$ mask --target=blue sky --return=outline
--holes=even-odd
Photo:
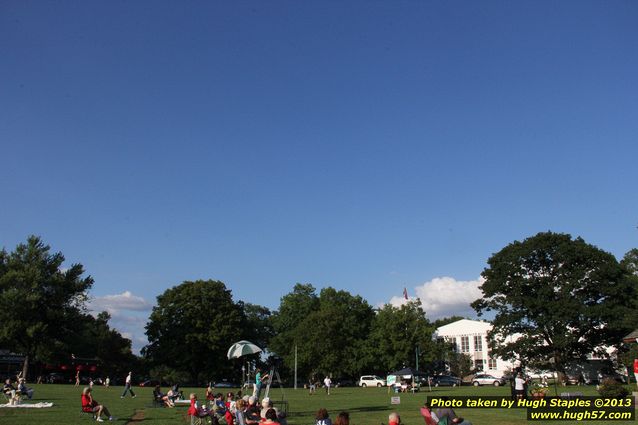
[[[619,257],[638,244],[637,160],[638,106],[638,3],[629,1],[487,2],[376,1],[178,2],[3,1],[0,7],[0,236],[0,246],[10,249],[35,233],[73,262],[81,262],[95,279],[96,306],[112,309],[116,326],[133,337],[137,349],[142,343],[141,327],[158,293],[185,280],[210,278],[224,281],[238,299],[274,308],[296,282],[310,282],[319,288],[329,285],[361,295],[372,304],[389,302],[407,287],[411,296],[428,297],[436,287],[440,307],[425,303],[431,314],[467,313],[467,287],[475,287],[488,257],[509,243],[546,230],[576,234]]]

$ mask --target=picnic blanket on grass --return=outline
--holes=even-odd
[[[38,402],[40,403],[25,404],[27,403],[15,404],[0,404],[0,408],[48,408],[53,406],[53,402]]]

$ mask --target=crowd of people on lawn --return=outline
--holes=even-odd
[[[195,393],[189,394],[187,415],[196,418],[206,418],[214,425],[287,425],[286,413],[279,411],[268,397],[260,400],[262,382],[268,375],[262,376],[258,370],[259,377],[254,386],[252,395],[242,395],[240,390],[236,395],[232,392],[228,392],[225,397],[222,393],[215,393],[213,386],[209,384],[206,390],[204,403],[200,403]],[[426,402],[420,410],[426,425],[472,425],[469,421],[457,416],[454,410],[450,408],[440,408],[433,411]],[[104,417],[110,420],[114,420],[108,408],[92,398],[92,387],[85,387],[82,392],[82,410],[87,413],[92,413],[97,422],[104,422]],[[171,408],[184,399],[178,385],[174,385],[166,394],[162,392],[160,385],[156,385],[153,391],[153,399],[157,404]],[[322,407],[317,413],[315,419],[315,425],[349,425],[349,412],[340,412],[333,423],[326,409]],[[401,420],[398,412],[392,412],[388,419],[388,425],[401,425]],[[130,391],[132,397],[136,396],[131,387],[131,375],[130,371],[125,381],[125,387],[122,398]],[[9,387],[10,381],[6,380],[5,389]],[[331,383],[324,383],[329,388]]]
[[[231,392],[227,393],[225,397],[220,393],[214,393],[213,389],[209,386],[206,391],[206,402],[200,403],[195,393],[191,393],[189,397],[190,403],[187,413],[190,416],[201,418],[209,418],[213,425],[219,425],[223,423],[227,425],[267,425],[274,424],[287,425],[286,414],[280,411],[275,407],[270,399],[266,397],[259,402],[257,395],[236,395]]]

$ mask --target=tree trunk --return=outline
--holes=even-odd
[[[559,384],[562,385],[565,381],[566,383],[566,376],[565,365],[563,364],[562,357],[559,353],[555,353],[554,356],[554,366],[557,377],[556,378]]]
[[[24,361],[22,371],[22,377],[26,379],[27,377],[29,365],[29,355],[26,355]]]

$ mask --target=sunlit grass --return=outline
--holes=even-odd
[[[509,396],[509,387],[463,387],[457,388],[433,388],[432,392],[426,391],[414,394],[391,394],[384,388],[341,388],[333,389],[330,396],[320,389],[313,396],[302,390],[272,388],[270,397],[276,401],[286,399],[290,405],[289,425],[313,425],[316,411],[321,407],[327,408],[333,419],[340,410],[349,411],[352,425],[374,425],[387,424],[388,414],[395,409],[400,414],[404,425],[423,425],[423,420],[419,414],[419,408],[427,396],[433,395],[494,396]],[[0,424],[24,424],[53,425],[91,423],[90,416],[80,414],[80,394],[82,388],[68,385],[33,385],[35,391],[34,402],[49,401],[54,403],[54,407],[46,409],[0,409]],[[134,388],[138,396],[134,400],[128,396],[124,399],[119,399],[123,387],[96,387],[93,392],[95,399],[106,405],[117,418],[117,423],[123,424],[129,421],[138,411],[137,419],[143,418],[143,423],[158,425],[187,423],[186,406],[173,409],[152,407],[152,388]],[[527,423],[525,409],[458,409],[457,414],[467,418],[475,425],[503,425]],[[557,392],[568,391],[579,391],[586,395],[596,395],[595,388],[590,386],[559,388]],[[204,388],[184,388],[184,393],[196,392],[201,400],[204,395]],[[400,396],[400,404],[394,405],[390,404],[392,396]],[[584,422],[561,422],[561,424],[579,424]],[[619,424],[634,422],[613,422]]]

